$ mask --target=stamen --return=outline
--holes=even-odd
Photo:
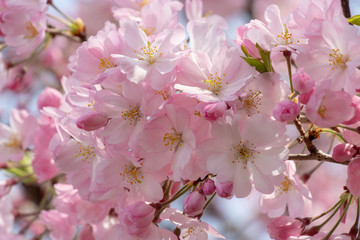
[[[262,104],[261,93],[262,95],[261,91],[258,91],[254,92],[251,90],[249,90],[249,93],[244,97],[243,98],[241,97],[237,98],[242,102],[242,107],[248,114],[249,117],[250,115],[250,111],[253,110],[257,111],[257,113],[260,113],[259,108]]]
[[[202,81],[208,85],[208,90],[212,92],[216,95],[218,95],[220,92],[222,87],[223,79],[226,75],[227,74],[223,74],[219,76],[217,72],[216,71],[215,75],[211,74],[208,77],[208,78],[209,79]],[[227,84],[228,84],[228,82],[224,82]]]
[[[290,180],[286,175],[284,180],[279,187],[279,189],[281,192],[282,193],[287,193],[289,191],[294,189],[294,188],[291,181]]]
[[[8,141],[4,143],[4,146],[11,149],[11,151],[15,151],[22,150],[22,144],[17,134],[12,134],[8,140]]]
[[[131,107],[133,106],[129,105],[129,109],[125,111],[122,111],[122,116],[124,120],[128,120],[130,125],[134,124],[134,125],[139,121],[141,120],[142,114],[139,108],[139,106]]]
[[[170,151],[174,151],[173,150],[176,152],[179,147],[181,147],[183,142],[182,137],[182,133],[177,133],[177,131],[173,128],[171,128],[172,132],[168,133],[169,132],[166,132],[163,138],[164,143],[164,147],[165,146],[170,148]]]
[[[25,27],[26,25],[26,35],[24,35],[24,38],[27,39],[31,39],[35,37],[38,33],[37,29],[34,27],[31,21],[27,21]]]
[[[83,145],[82,143],[78,142],[79,148],[77,152],[74,156],[74,158],[81,157],[79,158],[83,158],[80,160],[88,164],[91,163],[92,158],[96,157],[96,155],[94,151],[95,148],[89,145]]]
[[[239,144],[231,148],[230,150],[233,151],[233,155],[234,159],[233,159],[232,163],[238,163],[243,164],[243,168],[246,169],[247,169],[247,165],[249,161],[253,163],[255,158],[255,154],[258,153],[258,154],[261,152],[256,152],[255,150],[251,149],[252,148],[254,148],[254,144],[252,143],[250,144],[249,141],[245,141],[244,144],[241,140],[239,143]],[[250,146],[252,147],[250,149],[249,145]]]
[[[339,49],[332,49],[333,52],[331,53],[329,53],[329,64],[333,66],[332,69],[333,71],[336,66],[340,66],[341,69],[345,69],[346,65],[346,62],[350,61],[348,60],[350,59],[345,59],[343,55],[340,51]]]
[[[120,173],[120,177],[121,176],[123,181],[128,183],[132,185],[135,184],[141,184],[144,177],[140,171],[140,168],[138,168],[134,166],[131,164],[127,165],[126,164],[124,171]]]
[[[139,58],[139,60],[146,61],[151,64],[154,64],[157,58],[163,54],[161,53],[158,54],[157,46],[152,46],[150,42],[148,40],[146,47],[142,47],[141,49],[143,57]],[[136,50],[133,52],[137,53]]]
[[[283,33],[282,31],[280,35],[277,35],[277,36],[279,39],[280,44],[284,45],[288,45],[293,43],[293,38],[292,33],[289,33],[288,29],[285,23],[284,25],[285,30]],[[276,43],[275,48],[277,45]]]
[[[111,58],[113,57],[107,57],[109,58],[103,57],[105,58],[101,58],[100,61],[98,69],[104,71],[106,71],[108,69],[113,68],[117,66],[114,62],[115,61]]]

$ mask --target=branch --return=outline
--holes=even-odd
[[[302,161],[311,160],[315,160],[334,163],[345,165],[349,165],[349,161],[343,162],[338,162],[334,160],[331,156],[331,155],[325,153],[320,150],[319,150],[317,154],[290,154],[288,159],[291,160],[298,160]]]
[[[319,151],[312,142],[312,140],[310,140],[308,135],[306,135],[305,131],[302,126],[300,121],[300,117],[298,116],[294,121],[296,127],[302,137],[304,142],[305,142],[306,146],[310,153],[311,154],[317,154]]]
[[[351,16],[350,8],[349,4],[349,0],[341,0],[341,5],[343,13],[343,14],[346,18],[350,18]]]

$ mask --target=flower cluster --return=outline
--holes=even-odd
[[[112,10],[116,23],[106,22],[102,29],[82,43],[71,57],[68,67],[71,73],[61,79],[63,94],[52,88],[46,88],[37,100],[40,113],[37,119],[24,110],[15,110],[11,113],[10,126],[0,124],[0,143],[2,168],[18,175],[17,181],[39,182],[47,187],[38,214],[39,222],[52,239],[72,239],[77,236],[81,239],[174,240],[208,239],[208,234],[224,239],[214,228],[201,220],[204,211],[216,195],[221,198],[244,198],[255,192],[260,193],[259,208],[271,218],[276,218],[267,226],[270,237],[277,240],[296,239],[347,239],[358,236],[358,218],[346,236],[333,234],[337,225],[330,231],[321,229],[323,225],[312,225],[319,217],[311,217],[312,195],[306,184],[316,168],[299,178],[294,161],[313,159],[348,165],[345,192],[332,210],[342,211],[339,221],[344,219],[344,215],[360,195],[360,128],[360,57],[358,29],[343,16],[340,1],[320,0],[305,1],[284,21],[277,5],[270,5],[265,12],[265,22],[253,20],[237,29],[237,39],[232,43],[225,37],[226,21],[218,15],[203,15],[203,2],[199,0],[185,0],[185,11],[188,22],[185,27],[179,23],[178,16],[184,4],[170,0],[114,0]],[[47,23],[46,12],[51,1],[2,0],[0,4],[0,35],[8,53],[3,56],[16,67],[18,60],[32,60],[48,41],[58,33]],[[65,35],[83,40],[83,24],[81,20],[67,20],[68,30]],[[333,135],[329,152],[325,153],[313,142],[323,131]],[[0,220],[0,233],[9,235],[8,239],[22,239],[25,230],[17,234],[6,228],[14,219]],[[182,212],[171,207],[171,203],[184,195]],[[161,227],[161,222],[171,222],[177,227],[172,231]],[[301,155],[295,149],[300,143],[306,147]],[[4,190],[0,201],[8,201],[8,190]],[[3,184],[7,189],[17,183],[10,180]],[[297,131],[297,135],[291,134],[291,129]],[[12,172],[13,167],[20,171]]]

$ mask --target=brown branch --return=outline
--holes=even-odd
[[[296,127],[302,137],[303,141],[305,142],[306,146],[310,153],[311,154],[317,154],[319,151],[312,142],[312,141],[306,133],[302,126],[300,121],[300,117],[298,116],[294,121]]]
[[[343,14],[346,18],[350,18],[351,16],[350,8],[349,4],[349,0],[341,0],[341,5],[343,13]]]
[[[345,165],[349,165],[349,161],[343,162],[338,162],[334,160],[331,156],[331,155],[325,153],[320,150],[319,149],[317,154],[290,154],[288,159],[291,160],[307,161],[308,160],[315,160],[334,163]]]

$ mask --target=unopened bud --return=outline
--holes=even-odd
[[[196,216],[202,213],[203,211],[203,209],[206,203],[206,199],[205,195],[202,194],[196,191],[191,193],[184,199],[183,206],[183,210],[187,215],[192,216]]]
[[[98,129],[106,125],[108,118],[102,115],[95,112],[90,112],[78,118],[76,122],[77,127],[86,131],[93,131]]]

